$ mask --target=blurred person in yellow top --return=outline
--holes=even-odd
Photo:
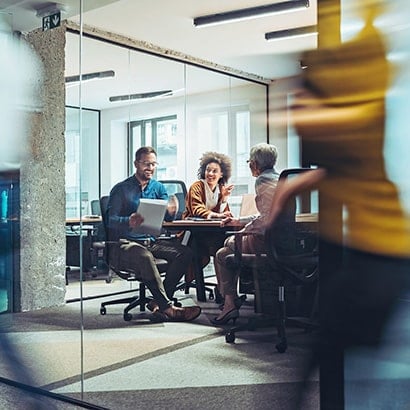
[[[320,204],[320,232],[322,241],[342,253],[341,267],[320,278],[321,297],[320,301],[321,339],[318,345],[320,355],[325,350],[347,352],[353,359],[345,369],[345,385],[350,378],[345,395],[346,408],[372,409],[377,408],[403,409],[410,404],[410,366],[396,372],[399,350],[402,358],[409,355],[410,333],[408,317],[410,312],[409,292],[410,286],[410,221],[409,204],[403,199],[408,197],[408,185],[400,183],[410,179],[410,168],[405,166],[401,168],[402,175],[394,180],[386,164],[392,162],[386,155],[386,129],[391,139],[402,130],[398,127],[391,129],[386,125],[394,109],[393,105],[387,110],[386,100],[395,77],[387,56],[387,40],[375,23],[385,12],[387,1],[367,0],[352,4],[363,18],[364,26],[354,39],[338,44],[325,43],[324,47],[303,53],[303,61],[306,66],[291,109],[291,117],[302,142],[303,157],[310,163],[318,166],[317,170],[279,185],[273,199],[271,221],[279,216],[285,202],[296,193],[317,186],[323,199]],[[402,384],[392,398],[388,393],[394,386],[380,382],[393,374],[395,379],[400,374]],[[334,209],[343,208],[343,232],[334,219]],[[326,5],[332,6],[332,1],[324,1],[322,10],[332,22],[332,13]],[[375,353],[384,355],[385,362],[375,360]],[[343,408],[334,403],[334,409]],[[389,360],[389,372],[385,371]]]

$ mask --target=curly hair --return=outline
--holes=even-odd
[[[209,163],[216,163],[220,165],[223,174],[222,178],[217,182],[220,184],[224,184],[228,182],[231,177],[232,169],[232,163],[230,158],[226,155],[221,153],[213,152],[205,152],[200,159],[200,166],[198,170],[198,175],[197,173],[199,179],[205,179],[205,172],[206,168]]]

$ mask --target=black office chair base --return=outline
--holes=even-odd
[[[205,292],[209,293],[208,299],[211,300],[216,300],[217,297],[218,299],[219,292],[217,289],[217,285],[212,283],[205,283]],[[196,289],[197,289],[197,286],[194,279],[194,281],[190,282],[186,282],[182,283],[177,286],[176,290],[183,290],[186,295],[188,295],[191,288]],[[214,289],[210,288],[213,287]],[[219,303],[221,302],[216,302]]]
[[[286,326],[292,325],[293,326],[305,329],[306,332],[311,331],[318,328],[318,324],[307,317],[289,317],[284,320],[279,317],[262,315],[264,316],[253,317],[249,318],[246,323],[229,328],[225,334],[225,339],[226,343],[234,343],[236,338],[236,332],[243,331],[254,331],[261,328],[277,327],[278,341],[275,345],[276,350],[280,353],[285,353],[288,347],[286,332]]]
[[[228,329],[225,334],[225,339],[226,343],[234,343],[236,336],[236,332],[243,331],[254,331],[259,328],[272,327],[276,326],[277,322],[276,318],[272,316],[268,316],[262,315],[264,316],[252,317],[248,318],[247,322],[240,325],[234,326]]]

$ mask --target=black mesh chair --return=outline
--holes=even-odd
[[[105,260],[111,272],[122,279],[130,282],[139,281],[139,288],[129,292],[137,293],[137,295],[106,301],[101,304],[100,311],[101,315],[106,315],[106,306],[110,305],[123,304],[128,305],[124,308],[123,315],[125,321],[131,320],[133,316],[129,312],[136,307],[139,306],[141,312],[145,311],[146,304],[153,299],[146,294],[146,286],[136,277],[136,273],[130,269],[119,269],[118,261],[121,243],[118,241],[111,241],[107,239],[107,214],[108,196],[102,196],[100,202],[101,210],[104,230],[106,235],[104,243]],[[168,264],[166,260],[156,258],[155,260],[159,271],[162,273],[166,271]]]
[[[236,332],[243,330],[253,330],[259,327],[273,326],[277,328],[279,340],[275,347],[281,354],[287,350],[286,324],[291,324],[308,329],[316,328],[318,277],[318,241],[317,220],[311,212],[312,208],[312,194],[308,192],[289,201],[284,210],[275,223],[267,229],[265,235],[266,253],[256,254],[242,254],[240,237],[245,233],[232,233],[237,235],[235,254],[227,256],[227,263],[232,269],[236,269],[240,278],[244,271],[247,278],[252,271],[254,285],[255,301],[255,310],[263,314],[248,319],[247,323],[229,328],[225,334],[226,343],[234,343]],[[304,168],[286,169],[280,175],[281,180],[293,177],[309,170]],[[294,316],[288,316],[287,308],[288,302],[286,294],[292,297],[292,307]]]

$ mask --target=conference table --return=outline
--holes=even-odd
[[[202,302],[206,301],[205,285],[204,280],[204,275],[199,250],[197,247],[195,238],[199,235],[204,235],[217,232],[226,232],[240,230],[243,226],[239,225],[229,224],[222,226],[221,220],[213,220],[197,219],[193,220],[187,219],[182,220],[175,220],[171,222],[164,222],[163,227],[169,231],[191,231],[190,246],[194,253],[193,263],[195,278],[195,283],[197,294],[197,300]],[[300,223],[313,224],[317,223],[318,219],[318,213],[304,213],[296,215],[296,222]]]

